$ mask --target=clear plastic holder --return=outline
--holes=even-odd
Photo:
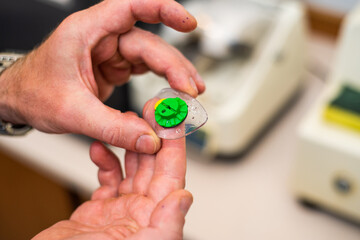
[[[169,88],[165,88],[160,91],[153,99],[154,103],[162,99],[171,98],[179,98],[185,101],[188,107],[188,113],[184,121],[178,125],[170,128],[160,126],[155,120],[149,122],[152,127],[157,135],[161,138],[166,139],[177,139],[188,135],[196,131],[201,127],[207,122],[208,117],[207,113],[203,107],[196,99],[185,93],[177,91],[173,89]],[[154,106],[153,111],[155,112]]]

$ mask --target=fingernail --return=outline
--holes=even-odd
[[[200,75],[201,74],[197,74],[196,77],[196,79],[198,82],[199,83],[204,86],[205,86],[205,82],[204,81]]]
[[[180,201],[180,210],[184,213],[182,214],[186,215],[188,211],[189,210],[192,203],[192,199],[188,197],[183,197]]]
[[[191,76],[190,78],[189,81],[190,79],[190,84],[193,89],[194,89],[197,95],[198,91],[198,90],[195,82],[193,78]]]
[[[151,154],[155,153],[156,149],[156,142],[153,136],[149,135],[143,135],[139,137],[136,143],[136,145],[135,147],[138,152]]]

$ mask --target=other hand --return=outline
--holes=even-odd
[[[126,177],[123,178],[119,161],[115,155],[100,142],[95,142],[91,147],[90,154],[93,161],[99,168],[98,176],[101,187],[94,192],[92,199],[79,207],[72,215],[70,219],[56,224],[35,236],[33,240],[50,239],[54,240],[63,239],[75,239],[80,240],[99,239],[103,240],[112,239],[130,239],[153,240],[167,239],[171,240],[182,239],[185,216],[192,203],[192,195],[184,189],[185,183],[186,160],[185,143],[185,138],[175,140],[163,140],[162,149],[155,155],[143,154],[127,151],[125,155],[125,169]]]

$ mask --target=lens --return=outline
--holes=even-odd
[[[153,98],[157,99],[153,109],[156,121],[149,121],[155,132],[160,138],[167,139],[177,139],[189,135],[197,130],[206,123],[208,117],[206,111],[196,99],[185,93],[169,88],[164,88]],[[187,105],[187,111],[184,109]]]

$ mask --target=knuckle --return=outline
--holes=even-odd
[[[102,132],[102,137],[104,140],[106,142],[112,145],[121,146],[123,146],[125,143],[125,139],[123,135],[122,128],[120,127],[105,127],[103,131]]]

